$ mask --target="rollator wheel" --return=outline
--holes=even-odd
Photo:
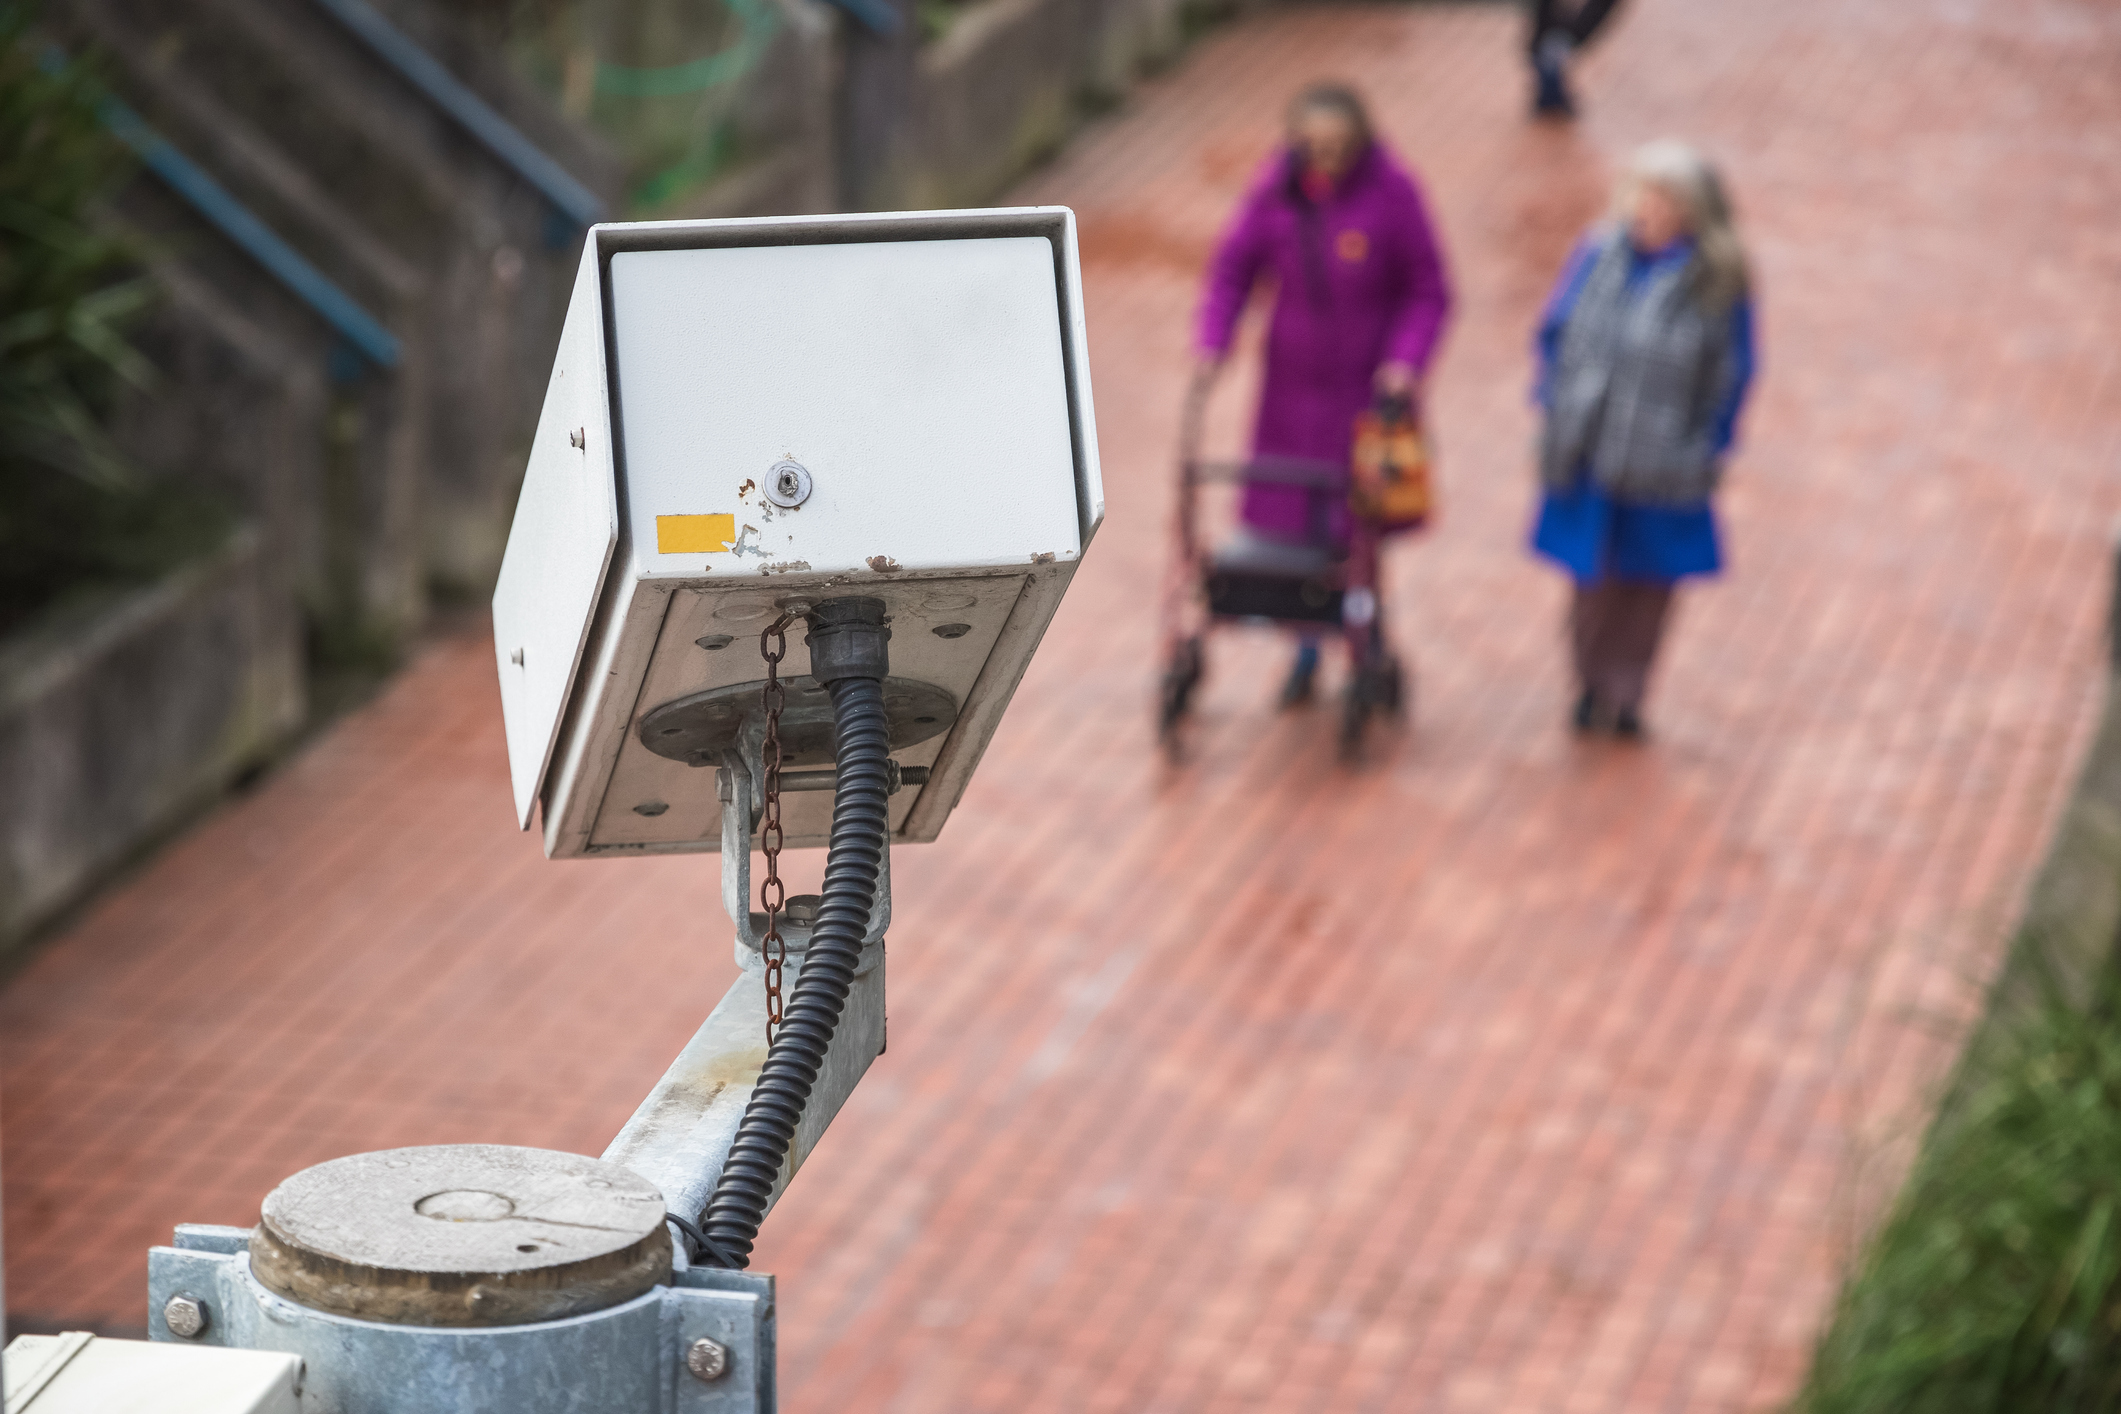
[[[1166,752],[1175,760],[1179,752],[1179,726],[1189,710],[1191,697],[1203,676],[1204,663],[1201,639],[1195,637],[1182,640],[1175,644],[1160,683],[1158,729],[1159,738]]]
[[[1408,716],[1411,703],[1411,692],[1406,681],[1404,666],[1396,654],[1387,654],[1381,666],[1380,679],[1379,705],[1396,720],[1403,720]]]

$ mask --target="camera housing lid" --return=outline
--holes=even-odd
[[[782,613],[853,593],[883,599],[889,617],[894,756],[909,781],[890,801],[894,840],[933,840],[957,801],[1103,515],[1073,213],[1063,207],[599,225],[590,230],[494,598],[496,650],[518,820],[527,830],[542,802],[546,853],[554,857],[719,849],[718,752],[738,745],[750,707],[744,688],[764,677],[758,635]],[[787,629],[790,724],[822,706],[797,621]],[[792,794],[785,805],[788,844],[823,844],[830,793]],[[787,765],[794,771],[831,764],[812,731]]]

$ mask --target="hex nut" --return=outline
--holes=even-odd
[[[209,1314],[204,1302],[186,1293],[179,1293],[172,1296],[165,1304],[162,1315],[166,1326],[172,1334],[184,1339],[196,1339],[205,1332],[209,1324]]]
[[[686,1354],[686,1367],[693,1376],[704,1382],[711,1382],[719,1379],[727,1372],[729,1360],[728,1349],[712,1338],[702,1337],[693,1342]]]
[[[795,509],[807,500],[812,491],[812,477],[808,470],[795,460],[783,460],[774,464],[767,472],[762,489],[765,498],[774,505],[786,509]]]

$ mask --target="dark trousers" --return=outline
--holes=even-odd
[[[1590,586],[1577,582],[1569,610],[1568,627],[1579,686],[1593,694],[1601,706],[1610,711],[1640,708],[1656,652],[1669,616],[1674,587],[1673,583],[1607,579]]]
[[[1536,55],[1542,40],[1555,33],[1567,36],[1574,47],[1581,47],[1592,39],[1616,7],[1620,0],[1558,0],[1532,0],[1528,48]]]

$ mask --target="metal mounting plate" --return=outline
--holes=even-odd
[[[157,1313],[179,1291],[201,1300],[214,1316],[195,1346],[287,1352],[306,1362],[302,1408],[320,1414],[399,1414],[400,1410],[455,1414],[771,1414],[775,1407],[774,1279],[762,1273],[691,1269],[629,1302],[581,1315],[524,1325],[462,1328],[397,1325],[353,1319],[300,1305],[265,1288],[254,1277],[243,1230],[179,1228],[176,1246],[149,1249],[149,1310]],[[702,1335],[715,1339],[727,1352],[725,1374],[710,1383],[697,1379],[684,1368],[683,1350]],[[150,1326],[150,1340],[182,1343],[157,1319]]]
[[[668,702],[644,714],[638,727],[641,744],[659,756],[697,766],[717,764],[725,751],[739,748],[746,721],[762,714],[762,682],[749,682],[712,689]],[[833,733],[830,698],[825,686],[807,675],[785,679],[786,701],[779,724],[784,766],[828,765],[833,761]],[[957,703],[948,691],[934,684],[891,676],[884,681],[884,698],[893,752],[945,733],[957,718]]]

